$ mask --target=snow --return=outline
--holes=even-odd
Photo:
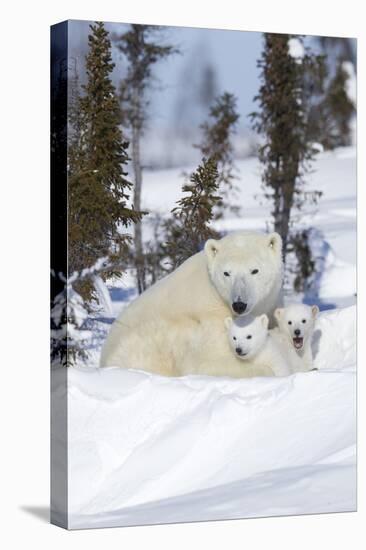
[[[342,61],[342,67],[348,77],[346,83],[346,91],[348,98],[354,105],[356,108],[357,102],[357,80],[353,63],[349,61]]]
[[[93,283],[98,295],[100,304],[102,305],[104,312],[108,315],[113,315],[113,308],[112,303],[108,289],[102,278],[98,275],[94,275],[92,279]]]
[[[357,108],[357,78],[354,66],[352,62],[348,61],[342,61],[342,67],[347,75],[347,79],[345,85],[345,90],[349,100],[353,103],[356,110]],[[351,128],[352,144],[355,146],[357,142],[357,118],[355,112],[350,123]]]
[[[290,56],[294,58],[298,61],[301,62],[305,55],[305,51],[304,46],[299,38],[290,38],[288,41],[288,51]]]
[[[320,153],[324,152],[324,148],[322,144],[318,142],[313,142],[312,145],[313,150],[319,153],[320,151]]]
[[[86,367],[69,369],[68,400],[69,448],[69,519],[71,528],[77,528],[280,515],[356,510],[356,500],[355,320],[355,306],[322,313],[316,325],[315,346],[315,365],[320,371],[300,373],[284,378],[233,379],[198,376],[167,378],[138,371],[114,368],[102,369]]]
[[[356,414],[355,410],[356,360],[356,151],[353,146],[330,152],[320,152],[307,179],[307,189],[324,192],[317,206],[307,206],[295,223],[300,227],[308,226],[314,228],[313,245],[320,269],[310,293],[286,296],[286,302],[301,301],[318,304],[321,310],[313,340],[317,371],[280,378],[233,379],[209,377],[166,378],[138,371],[97,368],[101,346],[114,319],[125,306],[137,296],[133,273],[128,273],[119,280],[108,282],[113,313],[101,312],[96,316],[87,367],[69,368],[68,373],[69,501],[69,520],[71,528],[95,527],[343,511],[356,510]],[[240,217],[229,213],[214,225],[219,231],[247,230],[264,231],[270,218],[270,207],[262,198],[260,166],[256,158],[237,161]],[[187,166],[179,169],[144,171],[143,208],[167,214],[180,197],[183,171],[189,173],[194,167]],[[151,224],[145,223],[143,230],[145,241],[152,237]]]

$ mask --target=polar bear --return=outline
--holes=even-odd
[[[313,369],[312,338],[315,326],[316,318],[319,312],[319,308],[315,305],[311,306],[304,304],[292,304],[284,308],[277,308],[274,314],[278,327],[273,330],[274,335],[278,340],[286,345],[292,357],[292,361],[297,365],[295,371],[307,371]]]
[[[254,317],[250,315],[233,319],[230,317],[225,318],[225,325],[228,331],[229,343],[233,351],[243,362],[244,368],[250,367],[269,368],[275,376],[289,376],[293,371],[288,356],[280,342],[273,338],[271,334],[268,330],[268,318],[265,313],[257,317]]]
[[[200,374],[241,377],[271,374],[268,369],[243,369],[242,362],[232,354],[227,339],[224,320],[228,315],[265,314],[272,315],[279,302],[283,271],[281,238],[277,233],[265,234],[250,232],[231,233],[219,240],[210,239],[205,243],[204,250],[191,257],[173,272],[153,285],[126,308],[112,326],[102,350],[100,365],[139,369],[168,376],[180,376],[188,374]]]

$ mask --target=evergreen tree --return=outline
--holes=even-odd
[[[308,106],[308,89],[305,85],[308,68],[317,61],[307,50],[303,56],[292,56],[288,45],[291,35],[281,34],[264,34],[264,49],[258,64],[261,71],[261,84],[258,96],[255,98],[259,105],[260,111],[252,114],[254,129],[263,136],[264,142],[259,151],[259,157],[263,167],[262,178],[266,197],[273,202],[272,216],[275,230],[281,235],[283,242],[283,254],[285,260],[290,238],[291,213],[294,207],[301,208],[309,196],[315,203],[320,194],[316,192],[303,194],[304,175],[309,171],[316,152],[309,140],[307,112]],[[298,44],[302,47],[302,40],[297,36]]]
[[[199,102],[202,106],[206,107],[212,103],[216,95],[217,85],[217,81],[215,69],[212,63],[207,59],[200,72],[200,80],[198,90],[198,98]]]
[[[153,65],[177,51],[172,45],[164,45],[158,41],[158,36],[161,32],[161,28],[156,26],[132,24],[129,30],[114,39],[118,49],[126,56],[128,63],[127,76],[121,81],[120,98],[122,113],[122,123],[131,130],[132,153],[132,161],[134,173],[134,205],[137,210],[141,210],[142,170],[140,147],[140,143],[147,117],[148,101],[145,93],[151,85],[153,74]],[[146,288],[141,221],[136,222],[134,240],[138,290],[140,294]]]
[[[210,50],[205,42],[199,42],[194,44],[189,54],[184,56],[184,61],[177,82],[177,91],[173,115],[173,122],[175,135],[182,143],[183,148],[186,143],[192,142],[192,138],[196,133],[196,128],[208,114],[209,109],[218,93],[217,74],[215,65]]]
[[[197,146],[204,157],[215,156],[218,166],[218,184],[220,188],[221,198],[217,205],[215,215],[216,219],[222,217],[224,210],[228,208],[237,213],[239,207],[230,205],[230,201],[235,193],[236,189],[233,182],[234,178],[233,146],[231,140],[231,134],[235,131],[237,122],[239,118],[236,108],[236,100],[235,96],[226,92],[216,99],[209,113],[210,120],[201,125],[203,136],[202,142]]]
[[[346,146],[351,144],[351,119],[355,112],[355,106],[348,96],[346,88],[349,77],[348,73],[345,69],[344,62],[338,61],[337,68],[334,77],[330,80],[325,97],[321,105],[322,124],[325,129],[325,138],[322,144],[328,149],[332,149],[339,146]]]
[[[61,283],[62,289],[54,298],[51,310],[51,359],[53,365],[72,366],[79,360],[84,361],[88,358],[87,348],[92,338],[91,321],[88,317],[88,305],[79,293],[75,290],[76,286],[84,289],[83,282],[89,281],[91,285],[104,274],[109,272],[114,265],[113,260],[108,257],[101,257],[94,264],[79,271],[75,271],[67,277],[62,273],[51,272],[54,281]]]
[[[350,79],[355,78],[356,70],[356,43],[354,39],[335,37],[317,37],[316,40],[320,46],[323,53],[324,70],[322,96],[320,101],[312,109],[311,116],[314,127],[312,133],[313,139],[321,143],[325,149],[332,149],[339,146],[345,146],[351,144],[351,124],[355,111],[355,102],[349,96],[347,89]]]
[[[291,233],[290,240],[289,252],[292,252],[295,260],[295,266],[291,270],[294,277],[293,280],[293,287],[296,292],[305,292],[309,289],[312,276],[313,276],[316,271],[316,264],[311,247],[310,240],[310,236],[311,230],[308,228]]]
[[[114,65],[111,58],[111,44],[103,23],[90,24],[89,49],[86,59],[86,68],[87,82],[82,88],[84,93],[79,100],[80,112],[79,120],[80,124],[79,138],[70,146],[69,155],[68,219],[69,273],[90,266],[100,257],[108,256],[120,262],[129,240],[126,229],[140,220],[141,213],[128,206],[129,197],[132,185],[126,177],[126,173],[122,168],[129,160],[127,152],[128,143],[124,140],[119,126],[121,119],[119,103],[111,78]],[[90,299],[93,294],[93,287],[90,281],[85,281],[78,289],[83,298]],[[120,273],[112,269],[103,276]]]
[[[86,346],[91,337],[91,331],[86,328],[86,323],[88,315],[85,303],[80,295],[75,291],[70,283],[66,283],[64,290],[55,297],[51,311],[51,361],[53,366],[74,366],[77,360],[85,361],[88,357]]]
[[[327,139],[327,128],[325,127],[323,109],[322,105],[324,98],[326,83],[328,77],[327,66],[324,56],[317,56],[317,62],[313,64],[309,64],[306,68],[304,86],[305,94],[309,99],[306,116],[308,140],[314,143],[320,143],[324,146],[325,142]]]
[[[318,36],[317,39],[326,57],[333,65],[338,61],[348,61],[352,63],[355,68],[356,66],[356,40],[351,38],[334,37],[322,36]]]
[[[213,216],[213,209],[221,198],[217,195],[218,187],[218,178],[217,161],[214,156],[203,160],[196,171],[190,175],[189,181],[183,185],[182,192],[187,195],[178,201],[176,206],[172,211],[173,217],[166,222],[166,243],[164,251],[169,260],[170,266],[170,271],[172,271],[192,255],[200,251],[206,239],[217,236],[210,226]]]
[[[80,87],[79,76],[76,58],[69,58],[68,77],[68,126],[67,124],[68,132],[68,143],[69,151],[75,152],[80,145],[82,132],[82,114],[80,100]]]

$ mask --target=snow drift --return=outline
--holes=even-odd
[[[355,307],[323,312],[318,319],[314,338],[315,366],[320,370],[281,378],[234,379],[197,376],[167,378],[143,372],[111,368],[70,368],[68,372],[69,500],[69,528],[146,524],[246,517],[348,511],[356,509],[355,446],[356,442]]]

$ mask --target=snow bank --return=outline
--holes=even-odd
[[[263,378],[236,380],[225,378],[190,376],[182,378],[166,378],[142,372],[118,369],[69,368],[68,408],[69,442],[69,519],[71,528],[145,524],[153,523],[354,510],[356,489],[355,458],[355,307],[320,314],[314,344],[318,371],[297,374],[286,378]]]

